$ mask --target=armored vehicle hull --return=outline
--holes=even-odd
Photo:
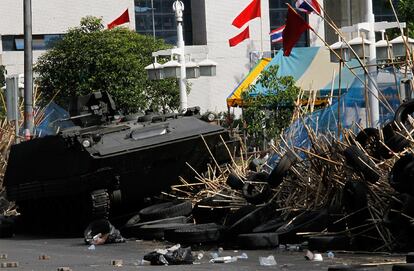
[[[15,201],[24,218],[30,220],[30,224],[47,221],[40,224],[43,229],[48,225],[53,225],[53,231],[61,227],[66,231],[69,225],[83,227],[94,218],[103,217],[115,218],[138,209],[146,197],[157,195],[171,185],[178,182],[178,176],[190,177],[193,173],[187,163],[196,170],[202,171],[211,160],[206,144],[213,154],[223,147],[222,141],[229,139],[225,128],[207,123],[194,116],[182,116],[172,115],[168,117],[158,115],[136,121],[122,122],[82,127],[77,126],[62,131],[57,135],[38,138],[11,146],[4,182],[9,200]]]

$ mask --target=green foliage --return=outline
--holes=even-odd
[[[281,134],[282,130],[290,124],[292,117],[294,108],[294,104],[299,92],[299,88],[295,86],[295,82],[292,76],[277,76],[279,66],[275,65],[261,73],[256,85],[251,85],[248,91],[243,93],[243,102],[246,106],[243,110],[243,117],[245,122],[248,135],[254,138],[254,144],[261,145],[264,139],[267,141],[274,139]],[[266,94],[257,94],[257,85],[261,85],[268,90]]]
[[[399,18],[400,21],[405,22],[407,23],[407,27],[408,31],[409,31],[408,36],[413,37],[414,35],[414,0],[399,0],[398,2],[397,11]],[[399,31],[398,34],[399,36]]]
[[[157,81],[149,81],[144,67],[153,62],[151,53],[158,50],[169,48],[161,39],[154,40],[152,36],[141,35],[128,29],[120,28],[105,31],[101,19],[93,17],[86,17],[81,20],[80,26],[69,30],[62,40],[56,41],[51,49],[39,58],[35,70],[39,76],[37,82],[41,89],[44,101],[48,102],[57,94],[55,101],[66,107],[70,97],[88,94],[94,91],[108,91],[113,97],[118,107],[126,113],[133,113],[151,108],[155,109],[170,110],[178,109],[179,103],[179,96],[178,85],[175,79],[169,79]]]
[[[5,81],[6,71],[5,66],[1,65],[0,66],[0,87],[1,87],[5,85]]]

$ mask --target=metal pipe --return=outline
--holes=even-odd
[[[24,0],[24,123],[25,135],[28,139],[33,133],[34,122],[33,109],[33,63],[32,40],[32,11],[31,0]]]

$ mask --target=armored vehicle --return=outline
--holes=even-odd
[[[55,231],[60,226],[66,230],[67,226],[76,226],[82,227],[95,218],[106,217],[116,217],[138,209],[146,197],[156,195],[178,181],[178,176],[189,177],[192,170],[188,165],[197,170],[202,171],[210,161],[211,157],[206,145],[214,155],[223,148],[222,139],[228,140],[228,133],[224,128],[200,120],[197,108],[189,109],[185,115],[176,114],[162,115],[148,113],[129,121],[122,121],[118,115],[114,102],[109,94],[97,92],[77,99],[71,105],[71,120],[75,126],[61,130],[58,134],[41,137],[17,144],[11,147],[4,183],[7,191],[8,199],[16,202],[23,217],[33,228],[37,222],[46,230],[45,226],[52,225]]]

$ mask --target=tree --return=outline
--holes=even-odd
[[[412,37],[414,33],[414,28],[413,30],[414,24],[414,0],[399,0],[397,9],[400,21],[406,22],[407,24],[407,28],[409,32],[408,34],[411,38]],[[399,33],[398,31],[398,35],[400,35]]]
[[[0,88],[5,85],[5,79],[6,71],[5,66],[1,65],[0,66]]]
[[[141,35],[128,29],[120,28],[105,30],[101,19],[94,17],[85,17],[80,21],[80,26],[69,30],[61,40],[55,41],[50,50],[40,57],[34,69],[39,74],[37,82],[40,87],[45,102],[49,102],[56,94],[55,101],[60,104],[66,106],[71,97],[87,94],[96,91],[108,91],[113,97],[118,107],[126,113],[131,113],[145,110],[150,108],[154,109],[173,110],[179,107],[179,97],[178,84],[175,79],[168,79],[157,81],[149,81],[144,67],[153,62],[151,53],[158,50],[169,48],[161,39],[154,40],[152,36]]]
[[[253,144],[260,146],[264,140],[268,141],[277,137],[291,122],[294,109],[294,102],[297,98],[299,91],[292,76],[277,76],[279,66],[273,65],[261,73],[256,84],[249,87],[248,91],[243,93],[243,103],[245,107],[243,109],[243,118],[246,123],[246,127],[248,134],[254,138]],[[266,93],[259,93],[258,88],[260,85],[267,90]]]

